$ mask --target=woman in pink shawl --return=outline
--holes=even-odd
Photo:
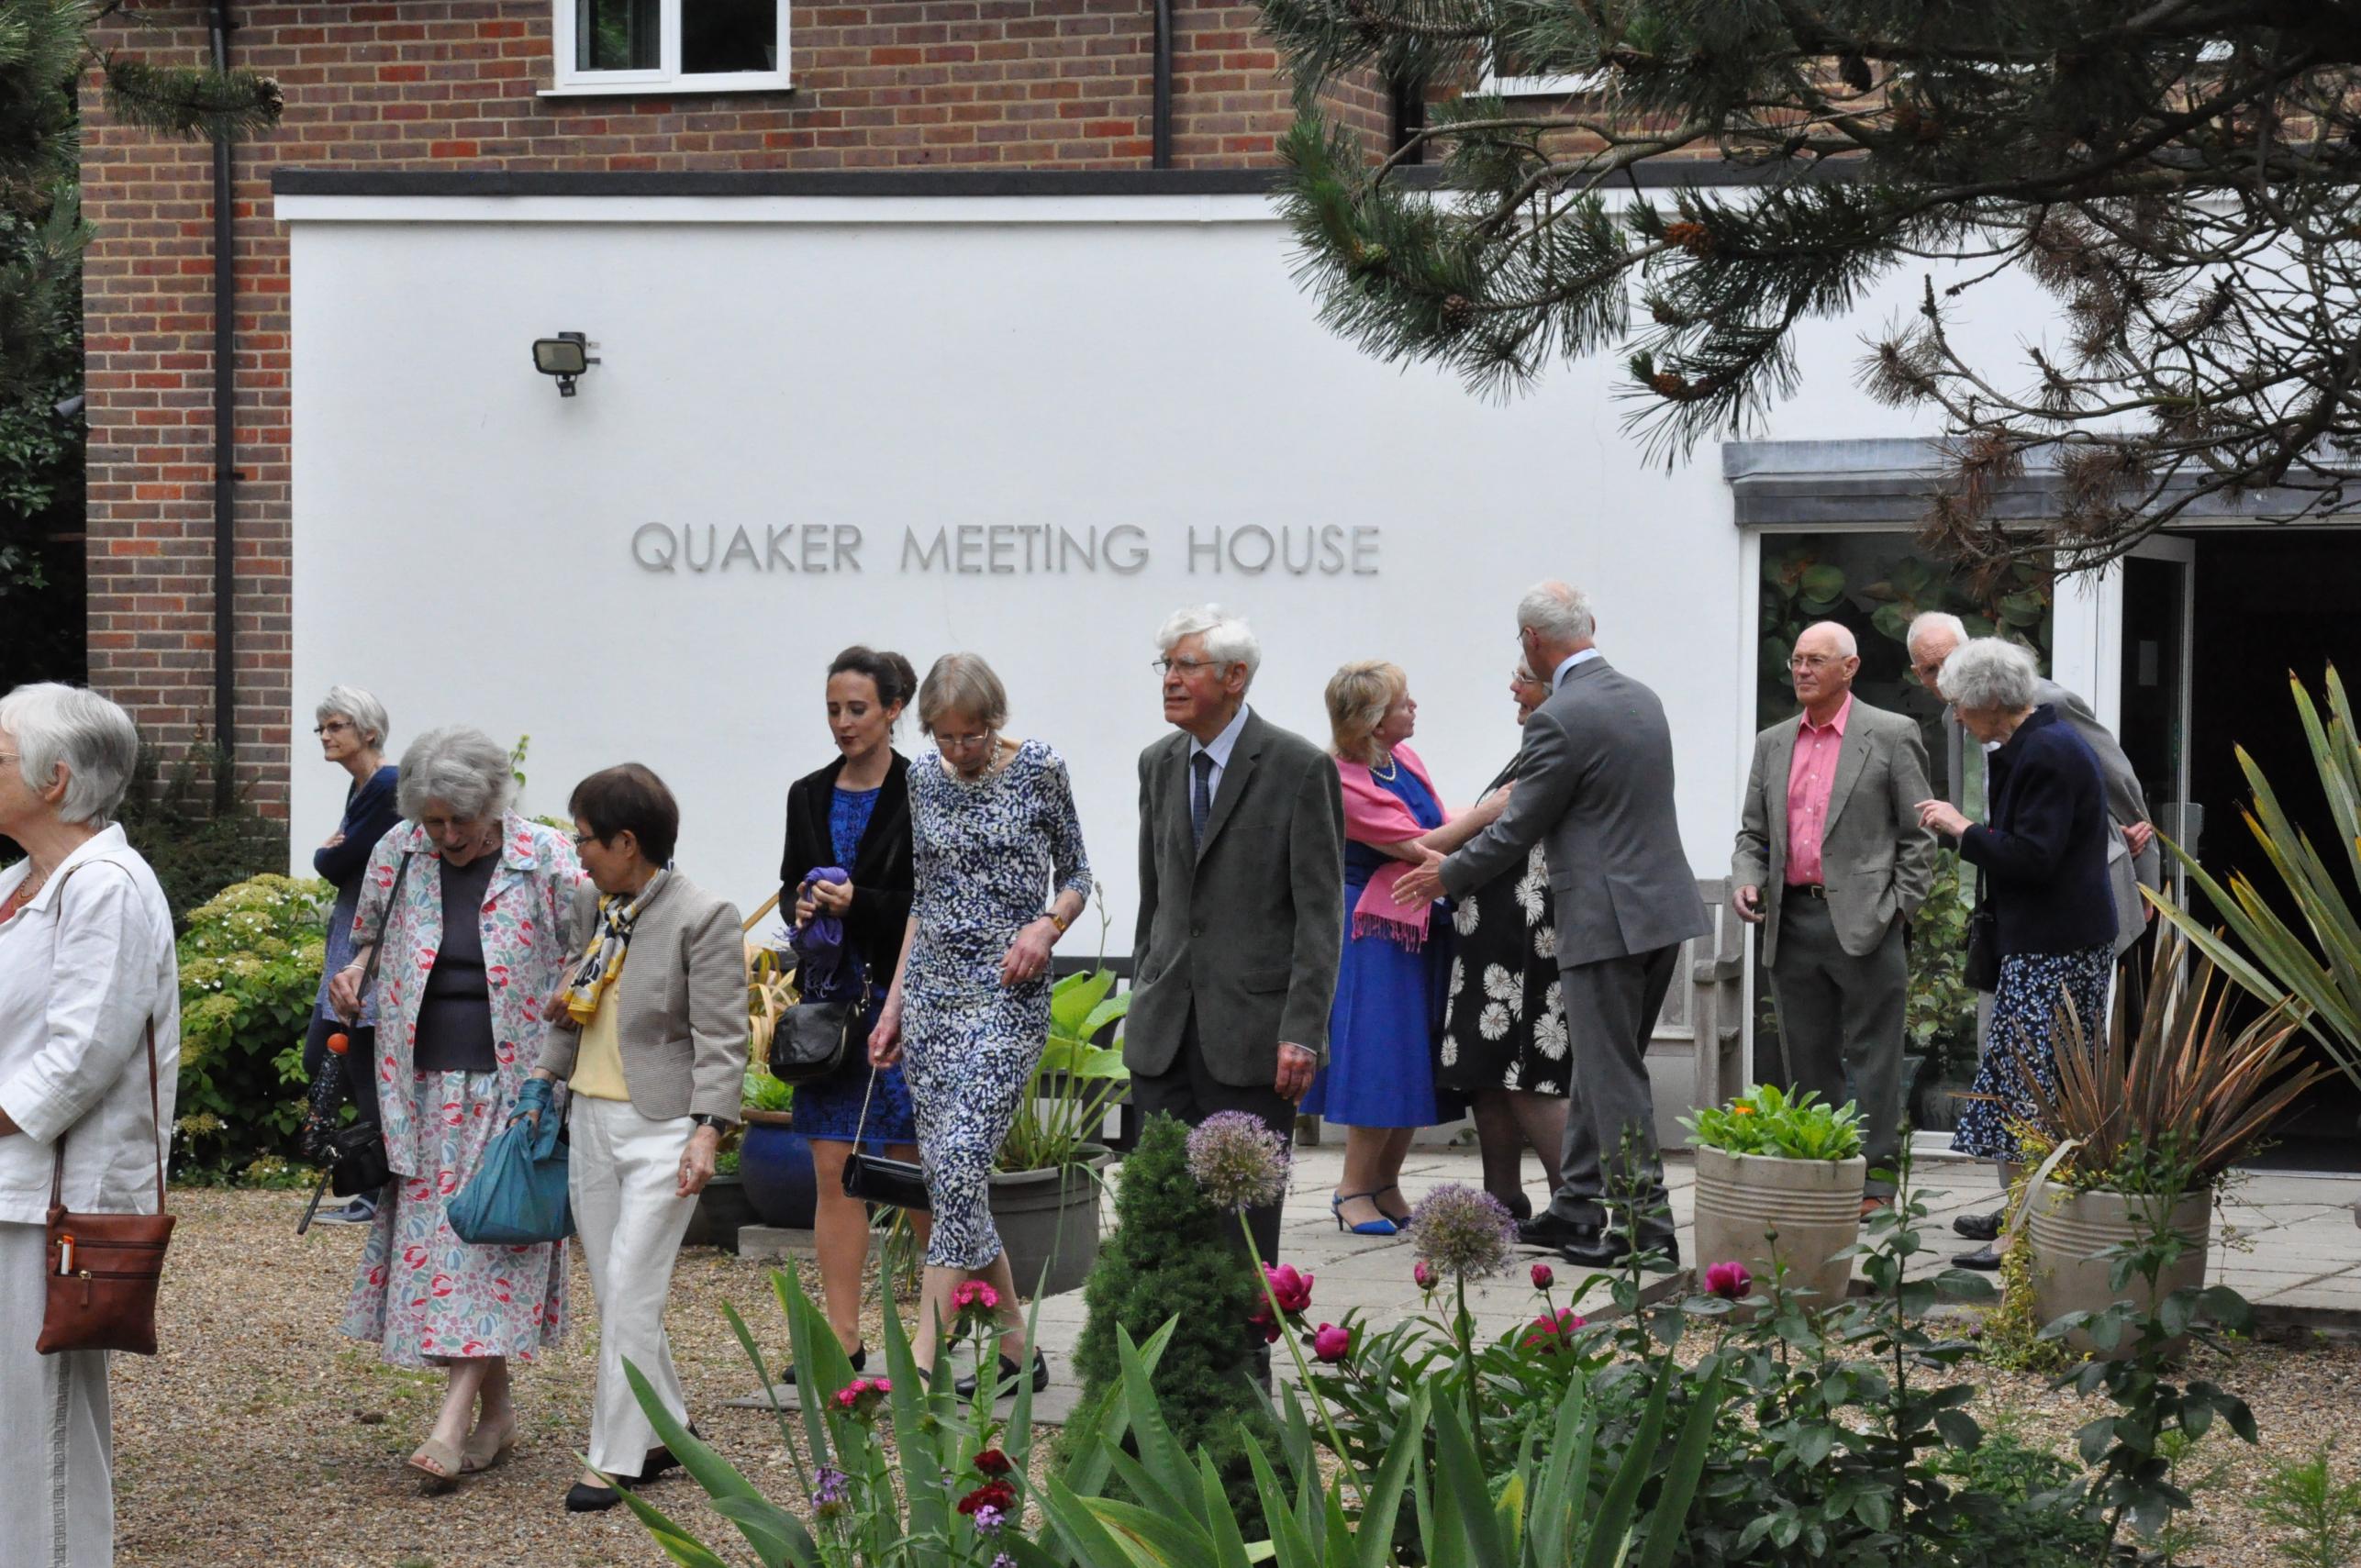
[[[1450,815],[1423,764],[1408,745],[1417,713],[1402,670],[1387,662],[1346,664],[1328,684],[1326,697],[1344,803],[1346,936],[1331,1022],[1329,1060],[1300,1108],[1348,1127],[1342,1177],[1331,1203],[1341,1229],[1365,1235],[1392,1235],[1409,1212],[1398,1182],[1414,1129],[1453,1118],[1464,1107],[1437,1090],[1435,1060],[1448,968],[1450,927],[1439,905],[1405,908],[1394,902],[1394,883],[1429,850],[1448,854],[1498,816],[1509,793],[1504,787],[1456,818]]]

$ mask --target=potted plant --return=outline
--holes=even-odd
[[[1721,1107],[1703,1107],[1694,1118],[1682,1118],[1697,1152],[1694,1240],[1698,1264],[1738,1262],[1756,1279],[1769,1280],[1783,1267],[1790,1288],[1812,1290],[1820,1307],[1842,1303],[1848,1293],[1866,1176],[1857,1110],[1851,1104],[1832,1108],[1810,1091],[1791,1096],[1775,1085],[1765,1084]]]
[[[808,1140],[792,1126],[792,1089],[757,1063],[745,1075],[740,1173],[749,1202],[763,1225],[789,1229],[808,1229],[813,1226],[816,1204],[816,1179]]]
[[[2144,1013],[2134,1023],[2121,1009],[2099,1039],[2066,1006],[2059,1020],[2055,1091],[2027,1073],[2021,1081],[2046,1134],[2045,1179],[2026,1205],[2025,1236],[2037,1318],[2048,1324],[2070,1313],[2099,1313],[2121,1298],[2147,1314],[2176,1290],[2202,1287],[2209,1264],[2213,1196],[2224,1173],[2256,1146],[2277,1116],[2332,1069],[2305,1062],[2300,1022],[2289,999],[2233,1030],[2230,995],[2210,958],[2184,963],[2186,943],[2169,929],[2157,940]],[[2116,1265],[2146,1238],[2167,1227],[2180,1239],[2180,1249],[2151,1283],[2127,1278]],[[2101,1347],[2078,1329],[2066,1337],[2073,1350],[2113,1356],[2130,1352],[2126,1343]]]
[[[1090,973],[1067,975],[1052,986],[1050,1036],[997,1155],[991,1183],[991,1208],[1016,1281],[1022,1289],[1053,1295],[1080,1287],[1097,1255],[1100,1226],[1102,1168],[1112,1156],[1096,1137],[1130,1083],[1119,1046],[1097,1043],[1128,1011],[1130,994],[1113,995],[1117,976],[1103,966]]]

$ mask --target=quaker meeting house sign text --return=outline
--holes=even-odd
[[[898,538],[875,541],[859,526],[833,523],[741,526],[649,522],[637,527],[629,542],[632,559],[642,569],[654,573],[857,573],[874,569],[919,574],[1001,575],[1100,573],[1129,576],[1148,569],[1160,545],[1142,525],[1066,527],[1044,523],[977,523],[898,529]],[[1248,523],[1241,525],[1189,525],[1182,537],[1163,539],[1162,547],[1183,559],[1189,574],[1329,576],[1377,574],[1382,529],[1371,525]]]

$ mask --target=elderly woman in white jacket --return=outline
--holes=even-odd
[[[154,1212],[161,1123],[170,1125],[178,1062],[178,981],[170,911],[154,873],[110,819],[128,784],[139,740],[123,709],[89,691],[48,683],[18,687],[0,700],[0,830],[28,855],[0,873],[0,1556],[10,1562],[106,1565],[113,1555],[111,1423],[106,1351],[41,1355],[33,1349],[44,1312],[45,1229],[56,1153],[64,1145],[62,1203],[75,1211]],[[158,1110],[151,1107],[147,1041],[153,1029]]]

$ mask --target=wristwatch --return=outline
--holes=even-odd
[[[717,1129],[723,1127],[723,1119],[711,1114],[698,1113],[692,1115],[691,1118],[699,1128]]]

